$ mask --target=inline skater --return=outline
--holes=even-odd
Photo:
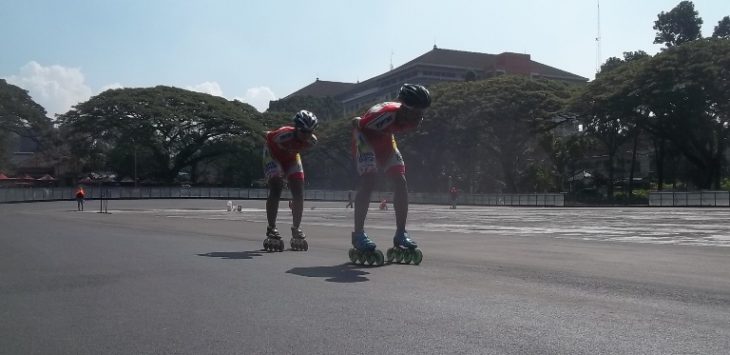
[[[302,109],[292,117],[293,126],[287,125],[276,130],[267,132],[263,152],[264,173],[269,189],[269,194],[266,204],[267,219],[268,223],[263,249],[271,251],[284,251],[284,243],[276,226],[277,215],[282,191],[286,178],[292,195],[291,206],[293,223],[291,227],[292,238],[290,242],[292,250],[308,250],[308,245],[304,233],[300,227],[303,210],[303,197],[304,173],[300,153],[316,144],[317,139],[313,132],[318,127],[318,118],[311,112]]]
[[[355,200],[354,230],[351,236],[352,246],[349,255],[352,262],[383,265],[383,254],[365,232],[364,227],[372,192],[376,181],[376,174],[379,169],[392,181],[394,189],[393,204],[396,220],[396,230],[393,240],[394,247],[387,251],[388,262],[393,260],[420,263],[422,255],[415,242],[410,238],[406,229],[406,223],[408,212],[408,194],[405,164],[399,151],[393,134],[414,130],[422,123],[424,111],[431,105],[431,97],[429,92],[423,85],[405,84],[400,88],[396,102],[383,102],[372,107],[361,117],[357,117],[352,120],[353,130],[353,152],[360,180]]]

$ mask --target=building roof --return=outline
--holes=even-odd
[[[328,96],[335,97],[347,91],[357,84],[351,83],[319,80],[317,77],[316,81],[289,95],[285,98],[296,96],[303,96],[326,97]]]
[[[310,96],[321,97],[328,96],[339,98],[351,96],[364,91],[378,87],[378,80],[399,74],[419,65],[430,65],[480,71],[487,71],[498,69],[497,59],[502,55],[524,56],[529,60],[531,72],[543,77],[586,82],[590,79],[531,60],[528,54],[509,53],[491,54],[438,48],[434,45],[433,49],[400,66],[359,83],[348,83],[317,80],[311,84],[289,95],[285,98],[296,96]]]

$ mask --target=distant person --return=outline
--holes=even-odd
[[[431,105],[431,97],[429,91],[421,85],[405,84],[400,88],[396,102],[383,102],[372,107],[361,117],[357,117],[352,120],[353,128],[353,152],[360,180],[355,200],[354,227],[351,239],[354,250],[350,250],[350,258],[352,262],[364,254],[365,258],[377,258],[377,264],[382,265],[382,252],[376,249],[376,245],[365,232],[364,227],[371,195],[375,185],[378,170],[382,171],[392,181],[394,188],[393,204],[396,218],[396,230],[393,239],[394,249],[399,252],[406,251],[420,262],[421,252],[416,250],[417,245],[409,236],[406,230],[406,224],[408,212],[408,194],[405,163],[397,147],[394,133],[410,131],[415,130],[423,120],[424,111]]]
[[[85,190],[82,186],[78,186],[78,187],[75,193],[75,197],[77,202],[77,210],[80,211],[84,211]]]
[[[354,206],[352,196],[352,191],[348,191],[348,202],[346,206],[346,208],[354,208]]]
[[[307,250],[307,245],[304,233],[300,227],[302,217],[303,205],[304,173],[300,155],[300,152],[313,146],[317,141],[314,131],[318,124],[318,118],[312,113],[302,109],[292,117],[293,126],[288,125],[266,133],[263,155],[264,173],[269,189],[269,193],[266,204],[267,219],[268,223],[264,245],[264,250],[284,250],[284,243],[277,228],[276,223],[281,194],[286,179],[293,198],[290,202],[293,218],[293,223],[291,227],[292,238],[290,242],[293,250]]]
[[[388,203],[387,199],[383,199],[380,203],[379,208],[381,210],[388,210]]]
[[[454,209],[456,208],[456,205],[458,197],[458,189],[454,186],[452,186],[449,191],[450,194],[451,208]]]

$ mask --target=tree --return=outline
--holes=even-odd
[[[730,16],[725,16],[719,21],[717,26],[714,28],[713,37],[718,38],[730,39]]]
[[[0,78],[0,131],[11,132],[21,137],[28,138],[39,144],[43,143],[42,138],[48,134],[52,128],[51,120],[46,116],[46,112],[44,108],[31,99],[27,91],[8,83],[4,80]]]
[[[535,80],[522,76],[504,75],[483,81],[447,83],[435,86],[432,91],[434,102],[419,133],[409,139],[405,149],[409,151],[409,171],[413,157],[432,172],[442,170],[457,169],[457,175],[464,174],[466,180],[472,182],[477,190],[485,191],[503,188],[513,193],[529,189],[534,185],[523,179],[540,164],[537,140],[538,135],[551,129],[555,125],[550,119],[562,111],[571,89],[564,83],[546,80]]]
[[[108,90],[75,107],[59,118],[64,135],[71,144],[73,153],[83,159],[88,169],[112,169],[123,175],[130,175],[134,167],[131,161],[134,153],[141,169],[141,176],[168,183],[173,182],[180,172],[186,169],[195,175],[198,164],[222,157],[227,154],[234,154],[241,148],[241,144],[258,147],[263,141],[263,127],[260,114],[250,105],[214,96],[171,87],[158,86],[153,88],[122,89]]]
[[[51,120],[47,116],[44,108],[31,99],[27,91],[0,79],[0,167],[7,167],[10,163],[8,157],[10,151],[20,137],[29,139],[37,144],[39,152],[44,153],[50,150],[54,145],[54,131]]]
[[[632,83],[634,90],[625,92],[638,105],[635,109],[651,113],[644,116],[642,125],[655,135],[663,138],[676,147],[695,168],[692,177],[697,187],[704,188],[719,187],[722,165],[725,161],[730,119],[730,73],[727,69],[730,65],[730,40],[710,38],[695,41],[669,49],[655,56]]]
[[[691,1],[682,1],[674,8],[668,12],[660,12],[653,28],[657,31],[654,42],[656,44],[665,44],[668,48],[692,41],[702,38],[701,33],[701,27],[703,21],[695,10],[694,5]]]
[[[613,190],[616,168],[615,163],[619,150],[630,141],[637,143],[641,128],[638,124],[636,108],[637,104],[633,101],[628,100],[625,93],[633,90],[631,78],[635,76],[650,58],[645,52],[641,51],[624,53],[624,59],[610,58],[602,67],[595,80],[587,85],[572,103],[572,110],[580,115],[584,125],[586,133],[597,140],[604,147],[608,177],[607,194],[609,199],[613,199]],[[634,144],[631,164],[632,170],[635,162],[637,144]]]

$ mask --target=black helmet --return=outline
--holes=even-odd
[[[400,88],[398,96],[399,100],[406,105],[417,108],[424,109],[429,107],[431,103],[431,97],[429,92],[424,86],[415,84],[410,84],[406,83]]]
[[[311,112],[306,110],[302,110],[295,114],[295,116],[291,119],[297,128],[308,131],[312,131],[316,128],[318,124],[318,120],[316,116]]]

